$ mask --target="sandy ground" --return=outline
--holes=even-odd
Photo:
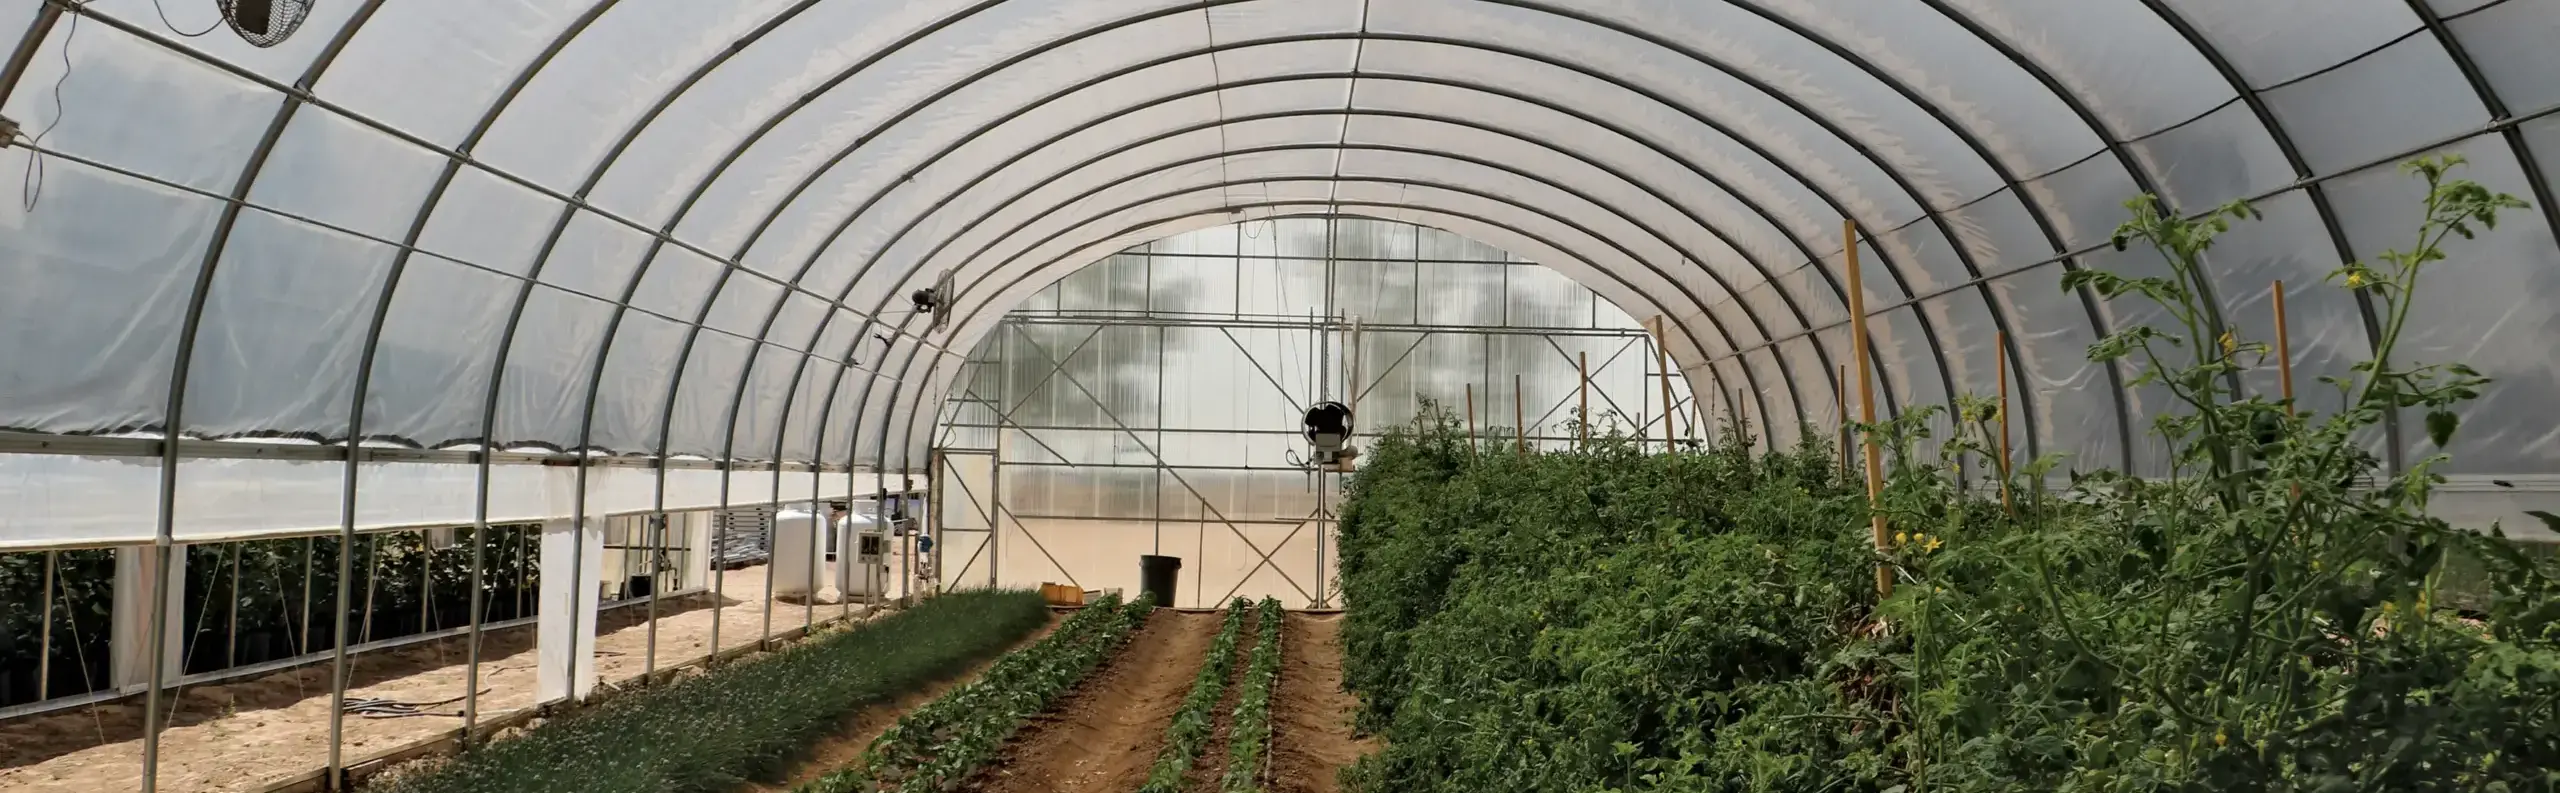
[[[1164,732],[1197,674],[1222,617],[1215,613],[1182,613],[1160,609],[1128,644],[1054,710],[1032,720],[1007,746],[998,760],[964,789],[990,793],[1127,793],[1142,784],[1164,739]]]
[[[852,717],[842,731],[814,744],[784,784],[747,783],[739,788],[739,793],[784,793],[856,762],[870,744],[908,712],[947,693],[957,687],[976,679],[1005,655],[1037,642],[1049,635],[1064,621],[1065,613],[1053,612],[1048,623],[997,655],[949,679],[923,687],[882,706],[868,708]]]
[[[1212,521],[1112,521],[1006,517],[993,551],[981,551],[985,535],[946,531],[943,563],[947,579],[966,586],[986,586],[992,573],[996,582],[1008,588],[1035,588],[1043,582],[1074,583],[1087,590],[1119,589],[1133,597],[1140,589],[1140,556],[1156,554],[1182,558],[1174,607],[1219,608],[1238,595],[1253,600],[1274,596],[1290,609],[1307,608],[1320,589],[1334,606],[1340,605],[1333,540],[1327,535],[1319,552],[1318,532],[1332,529],[1326,525],[1228,524]],[[1266,566],[1260,552],[1272,553]]]
[[[1373,741],[1354,740],[1351,723],[1358,704],[1354,696],[1343,690],[1342,656],[1339,642],[1340,614],[1289,614],[1283,626],[1283,662],[1273,704],[1272,793],[1334,793],[1339,790],[1337,772],[1377,748]]]
[[[254,791],[325,768],[328,757],[329,664],[319,663],[243,681],[189,687],[174,698],[169,725],[161,734],[158,790],[170,793]],[[0,723],[0,790],[94,793],[140,789],[142,702],[134,698]],[[368,653],[351,658],[351,697],[422,703],[451,699],[455,702],[424,709],[441,715],[388,719],[345,717],[343,754],[349,764],[458,727],[468,665],[465,643],[458,638]],[[767,625],[764,568],[723,571],[719,609],[709,594],[660,604],[656,628],[656,665],[661,669],[709,654],[715,610],[722,650],[752,644]],[[480,712],[488,719],[533,706],[536,693],[534,627],[529,625],[485,634],[480,672]],[[639,677],[649,664],[650,633],[643,606],[609,612],[597,641],[596,671],[607,686]],[[778,633],[847,613],[830,586],[809,603],[797,598],[773,600],[769,625]]]

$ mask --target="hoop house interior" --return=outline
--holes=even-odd
[[[2369,305],[2322,279],[2339,264],[2406,246],[2419,193],[2398,164],[2421,153],[2460,153],[2466,177],[2533,203],[2465,243],[2429,282],[2403,350],[2419,361],[2467,361],[2497,384],[2464,408],[2439,512],[2475,525],[2560,503],[2560,431],[2543,408],[2559,398],[2560,186],[2560,3],[2549,0],[1869,0],[910,0],[321,1],[291,39],[260,49],[218,29],[210,2],[0,0],[0,112],[18,131],[0,150],[0,173],[24,175],[22,197],[0,206],[0,550],[98,548],[709,509],[925,490],[978,351],[1016,311],[1083,267],[1179,234],[1266,221],[1412,224],[1541,264],[1638,322],[1661,317],[1661,348],[1689,393],[1778,444],[1834,430],[1853,352],[1845,243],[1854,238],[1880,404],[1887,415],[2008,388],[2021,451],[2149,476],[2170,463],[2148,428],[2168,394],[2084,353],[2112,330],[2160,317],[2060,285],[2075,268],[2162,273],[2157,253],[2109,246],[2127,199],[2149,193],[2180,214],[2247,199],[2263,211],[2210,251],[2212,305],[2243,335],[2272,338],[2271,290],[2285,289],[2298,380],[2345,374],[2375,343]],[[2372,446],[2395,469],[2437,453],[2413,415],[2387,424]],[[957,288],[941,328],[907,302],[948,272]]]

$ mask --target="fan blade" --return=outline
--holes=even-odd
[[[233,22],[243,31],[256,36],[264,36],[269,34],[272,28],[273,0],[237,0],[231,5]]]

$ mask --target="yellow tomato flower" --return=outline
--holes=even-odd
[[[2365,285],[2365,278],[2359,273],[2351,272],[2346,279],[2346,283],[2351,289],[2360,288]]]
[[[1897,532],[1895,536],[1895,542],[1897,545],[1907,543],[1911,536],[1906,532]]]
[[[2220,338],[2220,344],[2226,355],[2236,353],[2237,344],[2235,335],[2231,331],[2226,331]]]
[[[2227,734],[2224,731],[2218,730],[2214,737],[2215,742],[2217,746],[2226,746],[2228,742]]]
[[[1929,538],[1924,545],[1924,549],[1928,551],[1934,551],[1938,549],[1943,545],[1942,538]]]

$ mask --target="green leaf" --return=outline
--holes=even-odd
[[[2449,410],[2439,409],[2427,413],[2426,420],[2429,437],[2434,444],[2440,447],[2446,446],[2457,428],[2459,421],[2457,416]]]

